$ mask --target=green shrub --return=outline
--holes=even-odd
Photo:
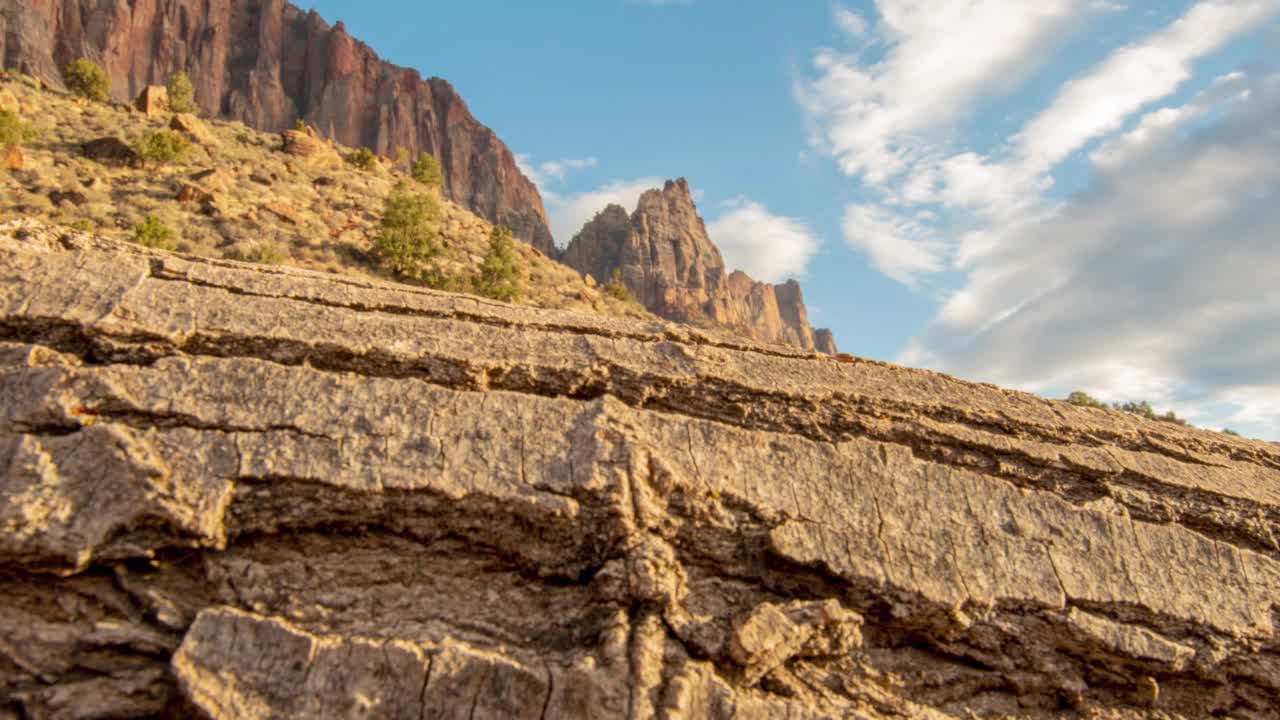
[[[419,182],[429,186],[438,187],[442,185],[444,180],[443,172],[439,161],[430,154],[424,152],[419,155],[418,160],[414,162],[411,171],[413,178]]]
[[[145,161],[163,164],[180,161],[188,155],[192,148],[192,144],[182,133],[171,130],[161,130],[157,131],[148,131],[134,142],[134,148]]]
[[[438,234],[442,211],[438,200],[430,194],[411,192],[406,184],[402,182],[395,186],[385,201],[383,216],[375,243],[375,249],[385,266],[394,273],[401,276],[422,277],[424,273],[424,263],[439,253]]]
[[[29,123],[25,122],[15,113],[8,111],[0,111],[0,146],[9,145],[22,145],[36,138],[38,133]]]
[[[96,227],[95,223],[86,219],[81,219],[70,223],[68,226],[72,229],[82,232],[92,232]]]
[[[177,249],[173,239],[175,235],[174,231],[163,223],[159,218],[153,215],[148,215],[139,223],[134,226],[133,242],[143,246],[158,249],[172,251]]]
[[[170,109],[177,113],[195,113],[199,111],[194,99],[194,88],[187,73],[183,71],[179,71],[170,77],[168,84],[168,94]]]
[[[526,278],[526,269],[510,229],[504,226],[495,226],[491,232],[489,240],[489,247],[474,282],[475,290],[481,295],[500,300],[511,300],[519,298],[524,290]]]
[[[268,242],[263,242],[254,246],[249,251],[239,255],[239,259],[248,262],[269,265],[276,265],[285,261],[287,257],[285,252],[276,245]]]
[[[1225,434],[1230,436],[1239,438],[1242,437],[1241,434],[1229,428],[1225,428],[1221,431]]]
[[[1074,391],[1066,398],[1066,402],[1076,406],[1105,409],[1109,408],[1107,404],[1094,398],[1086,392],[1078,391]]]
[[[604,288],[606,293],[615,299],[626,302],[635,302],[636,299],[634,295],[625,283],[620,268],[615,268],[609,281]]]
[[[101,66],[94,62],[85,58],[81,58],[67,65],[63,70],[63,78],[68,89],[73,93],[82,97],[106,103],[110,98],[110,80],[105,71]]]
[[[294,130],[301,132],[305,132],[308,127],[306,122],[301,118],[295,120]]]
[[[348,154],[345,159],[349,164],[358,169],[364,171],[370,171],[374,169],[378,162],[378,157],[373,151],[366,147],[362,147]]]

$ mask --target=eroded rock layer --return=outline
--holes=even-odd
[[[492,130],[476,120],[451,84],[439,78],[423,79],[418,72],[383,61],[372,49],[352,37],[341,22],[331,27],[314,11],[306,12],[283,0],[132,0],[128,2],[100,2],[96,0],[0,0],[0,64],[30,73],[55,86],[62,85],[59,67],[79,57],[98,61],[111,77],[113,98],[129,103],[149,85],[166,83],[171,74],[182,69],[190,74],[197,102],[207,114],[219,115],[270,132],[284,130],[301,117],[332,139],[353,147],[367,146],[390,158],[403,148],[416,158],[419,151],[431,152],[443,165],[446,192],[454,201],[495,224],[504,224],[547,255],[555,252],[543,204],[535,185],[521,173],[510,150]]]
[[[729,272],[719,250],[708,235],[685,179],[680,178],[643,194],[631,216],[619,205],[608,206],[587,223],[565,249],[560,261],[601,283],[610,282],[616,274],[644,307],[661,317],[680,322],[728,327],[755,340],[836,354],[835,340],[829,329],[812,330],[799,284],[794,279],[778,285],[756,281],[741,271]]]
[[[1280,452],[1273,446],[867,361],[847,363],[795,350],[721,342],[685,327],[531,309],[372,282],[171,255],[18,223],[0,229],[0,717],[435,718],[1271,718],[1280,704],[1276,601],[1280,596]]]

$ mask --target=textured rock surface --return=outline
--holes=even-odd
[[[81,56],[100,61],[112,79],[112,97],[130,103],[149,85],[164,84],[173,72],[186,69],[193,82],[196,100],[204,112],[238,120],[265,131],[282,131],[302,117],[328,137],[350,146],[367,146],[391,158],[399,148],[433,153],[444,167],[448,197],[489,221],[506,225],[548,255],[554,251],[542,201],[534,184],[520,172],[510,151],[491,130],[478,122],[448,82],[434,77],[424,81],[417,72],[382,61],[369,47],[351,37],[340,22],[331,28],[316,12],[305,12],[282,0],[135,0],[126,3],[91,0],[0,0],[0,64],[25,71],[61,88],[60,66]]]
[[[1280,451],[1274,446],[867,361],[840,362],[796,349],[720,343],[686,327],[531,309],[296,270],[188,258],[10,223],[0,236],[0,717],[400,718],[1273,718],[1279,705]]]
[[[815,342],[815,331],[810,327],[799,284],[792,279],[781,285],[757,282],[741,271],[728,272],[719,251],[709,237],[698,214],[687,183],[683,178],[642,194],[635,212],[628,216],[624,208],[612,204],[590,221],[565,249],[560,261],[602,283],[609,281],[616,269],[640,302],[652,312],[667,319],[691,323],[711,323],[732,327],[759,341],[782,344],[834,354],[836,346],[829,330],[822,330],[822,343]]]

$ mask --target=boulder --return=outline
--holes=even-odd
[[[134,109],[150,117],[166,115],[170,110],[167,87],[157,85],[149,85],[144,88],[134,102]]]
[[[173,116],[169,124],[170,129],[183,133],[193,140],[201,144],[207,145],[212,143],[213,137],[206,126],[196,115],[189,113],[178,113]]]
[[[22,170],[25,166],[25,156],[21,145],[11,144],[0,149],[0,162],[6,170]]]
[[[9,88],[0,87],[0,112],[9,112],[15,114],[22,114],[22,106],[16,94]]]
[[[54,190],[49,193],[48,197],[55,206],[60,206],[64,204],[69,204],[75,206],[82,206],[88,202],[88,197],[81,192],[74,190],[65,191],[59,190]]]
[[[105,137],[86,142],[81,146],[82,154],[88,158],[110,166],[124,166],[136,168],[144,167],[142,157],[134,147],[117,137]]]

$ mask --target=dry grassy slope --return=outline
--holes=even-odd
[[[178,232],[178,251],[213,258],[251,257],[256,247],[268,243],[283,252],[289,265],[347,275],[386,277],[370,253],[385,196],[404,173],[382,167],[367,173],[342,163],[327,167],[311,164],[283,152],[281,136],[252,130],[241,123],[204,119],[210,138],[181,163],[143,169],[109,167],[81,155],[82,142],[113,135],[129,142],[146,131],[166,128],[169,117],[149,117],[124,107],[90,102],[38,88],[33,81],[14,79],[0,84],[17,97],[24,117],[41,131],[40,137],[25,148],[25,168],[0,173],[0,218],[15,215],[79,226],[110,237],[129,239],[135,224],[152,213]],[[596,311],[612,315],[649,316],[640,306],[614,299],[586,282],[574,271],[521,244],[530,271],[528,292],[521,302],[532,306]],[[480,265],[491,224],[447,200],[443,232],[447,267],[460,276]],[[217,218],[201,213],[199,203],[179,203],[176,192],[187,182],[214,192],[224,213]],[[51,199],[51,193],[81,192],[86,200],[82,205]],[[211,168],[217,173],[194,184],[190,177]]]

